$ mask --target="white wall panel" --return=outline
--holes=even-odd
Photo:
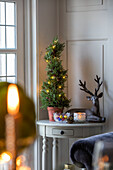
[[[83,11],[88,11],[91,10],[89,11],[96,10],[103,10],[107,8],[106,4],[107,6],[107,0],[67,0],[66,6],[67,8],[67,12]]]
[[[68,44],[67,62],[68,70],[68,97],[73,99],[72,100],[71,102],[72,108],[82,108],[91,107],[92,103],[85,98],[89,95],[82,91],[81,91],[78,84],[80,79],[87,82],[87,86],[93,93],[96,86],[97,88],[97,85],[94,80],[95,76],[98,75],[102,78],[100,79],[104,79],[104,57],[105,59],[104,52],[105,46],[104,42],[100,41],[87,41],[83,40],[85,41],[69,41]],[[101,111],[103,114],[103,101],[101,98]]]
[[[100,11],[96,12],[92,11],[94,12],[84,12],[66,13],[65,16],[66,17],[64,34],[65,34],[67,40],[85,39],[93,38],[98,39],[108,38],[107,37],[107,15],[106,11]],[[64,23],[61,23],[61,27],[62,25]]]

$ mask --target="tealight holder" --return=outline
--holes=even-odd
[[[74,122],[85,122],[86,120],[86,113],[84,112],[77,112],[75,113],[74,114]]]

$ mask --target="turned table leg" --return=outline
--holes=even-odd
[[[58,159],[58,139],[54,138],[53,139],[53,146],[52,150],[53,148],[52,152],[53,150],[52,156],[53,160],[52,161],[52,170],[56,170],[57,169]]]
[[[46,137],[44,135],[43,140],[42,153],[42,170],[46,170]]]

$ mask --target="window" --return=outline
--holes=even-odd
[[[23,45],[23,0],[16,0],[14,1],[10,0],[6,1],[4,0],[0,1],[0,82],[3,81],[12,82],[10,83],[15,83],[20,80],[24,81],[24,64]],[[17,31],[18,29],[18,33]]]
[[[16,82],[16,14],[16,10],[15,3],[13,2],[0,2],[0,49],[4,49],[4,52],[0,52],[0,81],[6,81],[14,83]],[[14,52],[11,52],[11,50],[12,48]],[[8,50],[5,52],[6,48]]]

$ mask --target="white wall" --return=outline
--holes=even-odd
[[[43,58],[45,51],[45,49],[50,43],[53,39],[53,37],[59,34],[60,40],[66,42],[66,47],[63,54],[63,62],[65,67],[69,69],[68,74],[67,93],[68,97],[72,97],[72,107],[92,107],[88,100],[84,97],[87,95],[79,90],[78,81],[79,79],[86,80],[88,84],[88,88],[95,89],[95,84],[93,81],[95,75],[98,74],[104,81],[104,85],[102,89],[104,93],[104,97],[100,100],[101,106],[101,115],[107,117],[107,122],[105,127],[105,131],[109,131],[113,130],[112,121],[113,123],[113,80],[112,76],[113,68],[113,22],[113,1],[111,0],[63,0],[39,0],[39,19],[38,17],[39,23],[39,87],[36,88],[41,89],[42,82],[45,81],[46,76],[46,72],[45,70],[46,66],[45,62]],[[60,141],[60,146],[59,150],[63,152],[59,153],[59,163],[68,162],[69,160],[69,142],[71,145],[72,141]],[[43,111],[39,108],[39,119],[48,119],[47,111]],[[63,153],[65,150],[65,157]],[[51,167],[48,168],[51,170]]]
[[[90,0],[92,1],[86,0],[60,0],[59,3],[59,35],[61,40],[65,41],[66,45],[63,58],[65,66],[69,69],[68,74],[68,80],[67,93],[69,98],[72,97],[72,108],[86,108],[91,107],[92,103],[86,100],[87,94],[79,90],[79,79],[85,80],[87,81],[87,85],[90,90],[94,91],[96,85],[93,79],[94,79],[95,75],[99,75],[104,82],[104,85],[102,89],[104,93],[104,97],[100,99],[100,104],[101,116],[105,116],[107,119],[107,123],[105,127],[105,131],[109,131],[113,129],[112,123],[113,121],[113,114],[112,101],[113,103],[112,94],[113,90],[112,89],[113,85],[113,81],[111,77],[113,68],[112,64],[113,56],[112,58],[113,50],[113,20],[112,22],[113,14],[113,0]]]
[[[57,1],[55,0],[39,0],[38,8],[39,10],[39,19],[38,17],[39,23],[39,87],[38,87],[40,91],[43,81],[45,81],[46,77],[46,70],[45,72],[46,64],[44,59],[45,51],[46,49],[53,39],[57,34],[57,7]],[[39,119],[48,119],[47,111],[40,110],[39,115]]]

